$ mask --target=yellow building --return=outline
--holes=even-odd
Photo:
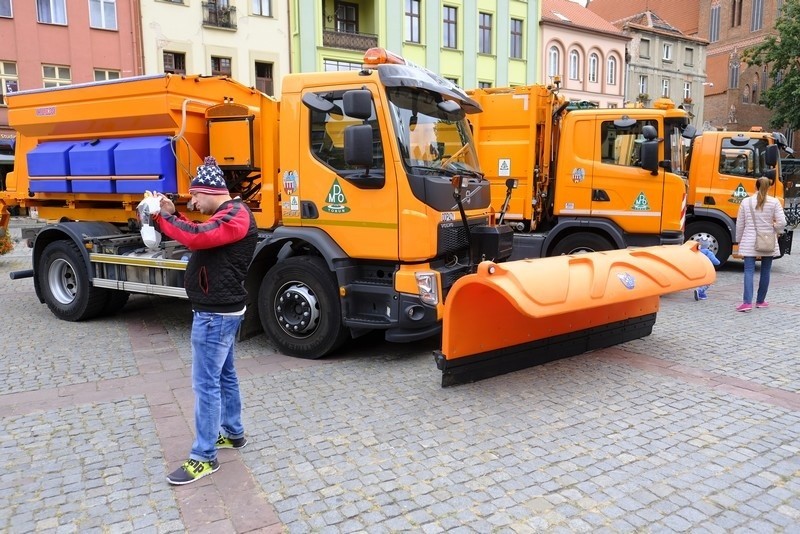
[[[359,69],[365,51],[371,47],[384,47],[434,71],[466,88],[482,86],[503,86],[533,83],[537,80],[540,0],[318,0],[291,0],[290,9],[292,72]]]

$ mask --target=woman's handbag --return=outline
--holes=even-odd
[[[775,231],[767,233],[759,232],[755,222],[755,213],[751,202],[749,206],[753,219],[754,227],[756,230],[755,251],[761,253],[765,254],[769,253],[770,254],[774,253],[775,241]]]

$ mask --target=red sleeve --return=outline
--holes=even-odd
[[[161,231],[169,237],[194,250],[208,249],[232,243],[242,239],[247,234],[250,224],[250,218],[248,213],[241,203],[234,202],[221,209],[205,222],[197,223],[190,221],[181,214],[170,215],[162,212],[157,219]]]

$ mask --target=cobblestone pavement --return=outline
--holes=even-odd
[[[221,471],[188,487],[170,488],[163,477],[186,457],[192,438],[192,396],[190,384],[189,307],[185,302],[135,295],[120,314],[83,323],[59,322],[34,296],[32,279],[10,281],[8,272],[30,268],[30,252],[19,246],[12,254],[0,257],[0,298],[2,312],[0,472],[0,531],[7,532],[483,532],[797,532],[800,521],[800,375],[797,325],[800,309],[800,256],[775,261],[768,308],[745,314],[733,312],[741,293],[742,263],[735,260],[720,272],[707,301],[696,302],[688,290],[664,297],[653,334],[644,339],[472,384],[442,390],[431,353],[437,341],[394,346],[373,335],[350,344],[339,356],[317,362],[278,355],[263,336],[240,343],[237,350],[249,444],[243,451],[220,451]]]

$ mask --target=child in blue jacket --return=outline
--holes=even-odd
[[[715,255],[715,254],[708,249],[708,243],[704,240],[698,241],[700,245],[700,251],[711,261],[712,265],[717,266],[721,263],[720,262]],[[695,300],[705,300],[708,298],[706,292],[710,285],[704,285],[699,287],[694,290],[694,296]]]

